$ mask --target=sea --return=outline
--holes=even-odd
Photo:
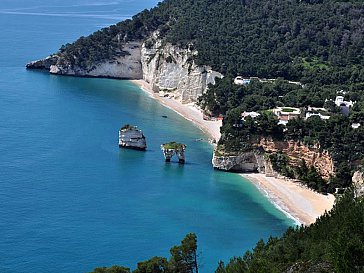
[[[253,248],[258,240],[280,235],[295,222],[275,206],[253,184],[236,174],[215,171],[211,164],[213,148],[202,131],[173,111],[161,105],[129,81],[118,80],[56,76],[40,71],[27,71],[24,64],[55,52],[64,44],[130,17],[142,10],[157,5],[157,0],[1,0],[0,7],[0,254],[0,273],[38,272],[90,272],[96,267],[121,265],[135,269],[137,262],[156,256],[169,257],[169,248],[179,244],[187,233],[193,232],[197,234],[200,273],[213,273],[220,260],[227,262],[233,257],[242,255]],[[147,152],[118,149],[118,128],[127,123],[137,125],[146,135],[148,146]],[[169,140],[187,144],[186,164],[180,165],[175,160],[166,164],[159,146]]]

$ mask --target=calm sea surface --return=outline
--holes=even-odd
[[[270,234],[279,235],[293,222],[277,209],[253,186],[236,175],[214,171],[211,166],[212,147],[208,143],[195,140],[206,137],[200,130],[178,115],[157,103],[128,81],[59,77],[36,71],[25,71],[25,62],[43,57],[57,50],[61,45],[101,28],[129,17],[139,11],[154,6],[158,1],[108,0],[97,1],[83,0],[1,0],[0,9],[0,253],[0,272],[87,272],[98,266],[123,265],[134,268],[137,262],[156,255],[168,257],[170,247],[179,243],[186,233],[193,232],[197,233],[202,273],[213,272],[219,260],[226,260],[235,255],[241,255],[261,238],[267,239]],[[126,123],[136,124],[144,130],[148,143],[148,152],[120,150],[117,144],[119,127]],[[181,166],[175,163],[165,164],[159,145],[170,140],[180,141],[187,144],[187,165]]]

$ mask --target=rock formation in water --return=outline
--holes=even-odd
[[[175,155],[178,157],[179,161],[179,163],[185,163],[185,153],[186,145],[179,143],[173,142],[169,142],[171,143],[166,143],[161,145],[161,149],[163,152],[164,157],[166,162],[170,162],[172,157]]]
[[[124,126],[119,130],[119,147],[141,150],[145,150],[147,146],[146,143],[146,139],[142,131],[138,129],[134,126],[128,124]]]

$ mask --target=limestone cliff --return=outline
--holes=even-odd
[[[356,171],[353,176],[352,179],[353,184],[355,188],[356,196],[363,196],[364,194],[364,172],[362,171]]]
[[[101,62],[97,64],[92,64],[92,66],[85,68],[73,65],[69,63],[57,54],[52,55],[42,60],[35,61],[27,64],[27,68],[31,69],[36,68],[47,69],[52,74],[87,77],[105,77],[127,79],[141,79],[143,75],[140,61],[141,57],[141,42],[136,41],[125,43],[120,49],[126,53],[124,56],[116,57],[114,59]]]
[[[334,163],[331,157],[327,151],[320,151],[318,147],[309,147],[298,141],[273,141],[270,139],[261,139],[258,145],[259,147],[263,148],[266,153],[272,153],[281,152],[289,156],[290,165],[297,166],[301,160],[304,160],[308,166],[314,166],[324,179],[328,179],[332,175],[334,175]]]
[[[119,56],[112,59],[90,65],[86,68],[72,65],[59,55],[55,54],[48,57],[42,60],[35,61],[27,64],[27,68],[32,69],[46,69],[52,74],[87,77],[105,77],[125,79],[143,79],[152,85],[154,92],[165,91],[173,93],[174,97],[178,100],[184,103],[193,102],[205,91],[209,83],[215,84],[215,77],[221,78],[222,74],[211,70],[208,66],[200,66],[196,65],[192,58],[199,53],[190,47],[186,49],[175,46],[169,43],[163,44],[162,40],[158,36],[158,32],[154,32],[145,42],[139,41],[133,41],[124,43],[117,51],[124,52],[123,56]]]
[[[253,150],[232,155],[225,155],[219,151],[215,150],[212,162],[214,168],[227,171],[244,172],[257,172],[264,173],[268,176],[277,176],[278,174],[273,170],[272,165],[269,159],[269,154],[280,152],[286,154],[289,158],[289,164],[292,166],[297,166],[300,161],[304,159],[308,166],[314,166],[324,179],[328,179],[332,175],[334,175],[334,163],[328,152],[324,151],[322,152],[316,147],[308,147],[297,141],[274,141],[270,139],[260,139],[254,146]]]
[[[199,53],[195,50],[191,49],[192,45],[191,45],[186,49],[182,49],[169,43],[163,45],[157,34],[153,34],[157,36],[151,38],[153,42],[151,42],[152,46],[146,47],[146,44],[143,44],[142,51],[142,56],[141,60],[143,72],[143,79],[152,85],[154,92],[163,91],[172,92],[174,93],[174,97],[184,103],[193,102],[206,90],[208,84],[213,83],[214,85],[216,77],[222,78],[223,75],[214,71],[208,66],[197,66],[193,60],[193,58]]]
[[[256,172],[265,173],[266,166],[267,164],[267,160],[265,160],[264,155],[252,151],[250,152],[240,153],[236,155],[219,155],[215,152],[213,156],[212,163],[215,168],[221,170],[233,172]]]

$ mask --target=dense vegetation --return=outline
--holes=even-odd
[[[158,6],[163,6],[164,8],[157,7],[153,9],[144,11],[136,15],[131,19],[126,20],[119,23],[95,32],[87,37],[81,37],[73,43],[64,45],[61,47],[58,53],[62,58],[60,59],[65,65],[77,66],[86,69],[92,69],[97,64],[106,60],[112,60],[120,56],[124,56],[129,53],[122,50],[122,46],[127,42],[144,40],[151,32],[159,29],[162,33],[165,25],[170,19],[169,10],[166,6],[166,4],[161,4]]]
[[[313,224],[307,227],[302,226],[288,229],[281,238],[271,238],[266,242],[260,240],[252,251],[248,251],[241,257],[234,257],[226,265],[221,261],[214,273],[260,273],[305,272],[309,273],[320,272],[352,273],[364,272],[364,197],[354,199],[350,192],[341,197],[332,210],[322,216]],[[133,273],[189,273],[198,272],[196,249],[197,251],[197,246],[195,234],[188,234],[180,246],[176,246],[171,249],[171,257],[168,262],[166,258],[155,257],[147,261],[139,263]],[[93,273],[130,273],[129,268],[114,266],[109,268],[96,268]]]
[[[211,65],[216,70],[233,75],[240,74],[249,76],[268,77],[283,77],[291,80],[296,79],[306,83],[316,82],[321,84],[357,82],[362,82],[364,75],[363,65],[364,27],[361,14],[364,10],[363,1],[301,0],[265,1],[255,0],[228,0],[220,1],[190,0],[181,1],[177,4],[172,1],[166,1],[178,6],[178,19],[167,36],[170,41],[181,45],[193,41],[199,51],[198,62]]]
[[[264,272],[343,272],[364,272],[364,198],[354,199],[351,194],[345,194],[334,207],[333,210],[319,218],[315,223],[307,227],[290,228],[281,238],[270,238],[265,244],[261,239],[252,252],[249,251],[242,257],[233,258],[226,266],[221,262],[215,273],[255,272],[253,273]]]
[[[171,257],[170,257],[169,261],[163,257],[154,257],[146,261],[140,262],[137,265],[137,267],[132,273],[198,273],[197,252],[197,239],[196,234],[190,233],[181,241],[181,245],[172,247],[170,250]],[[97,268],[91,273],[130,273],[130,269],[125,267],[115,265],[109,268],[105,267]]]
[[[162,147],[167,150],[171,149],[176,150],[184,150],[186,147],[186,145],[181,143],[174,142],[170,142],[168,143],[162,144]]]
[[[91,65],[98,61],[111,59],[123,53],[119,46],[123,43],[132,40],[144,40],[150,32],[158,29],[165,41],[184,46],[193,43],[199,53],[195,60],[199,63],[207,64],[226,75],[242,74],[248,76],[271,77],[282,77],[286,79],[297,79],[304,83],[334,84],[361,83],[364,77],[364,24],[362,18],[364,7],[362,1],[300,0],[267,1],[253,0],[223,0],[219,1],[201,0],[166,0],[150,11],[145,10],[132,18],[96,32],[88,37],[82,37],[74,43],[65,45],[60,50],[66,60],[78,65]]]

